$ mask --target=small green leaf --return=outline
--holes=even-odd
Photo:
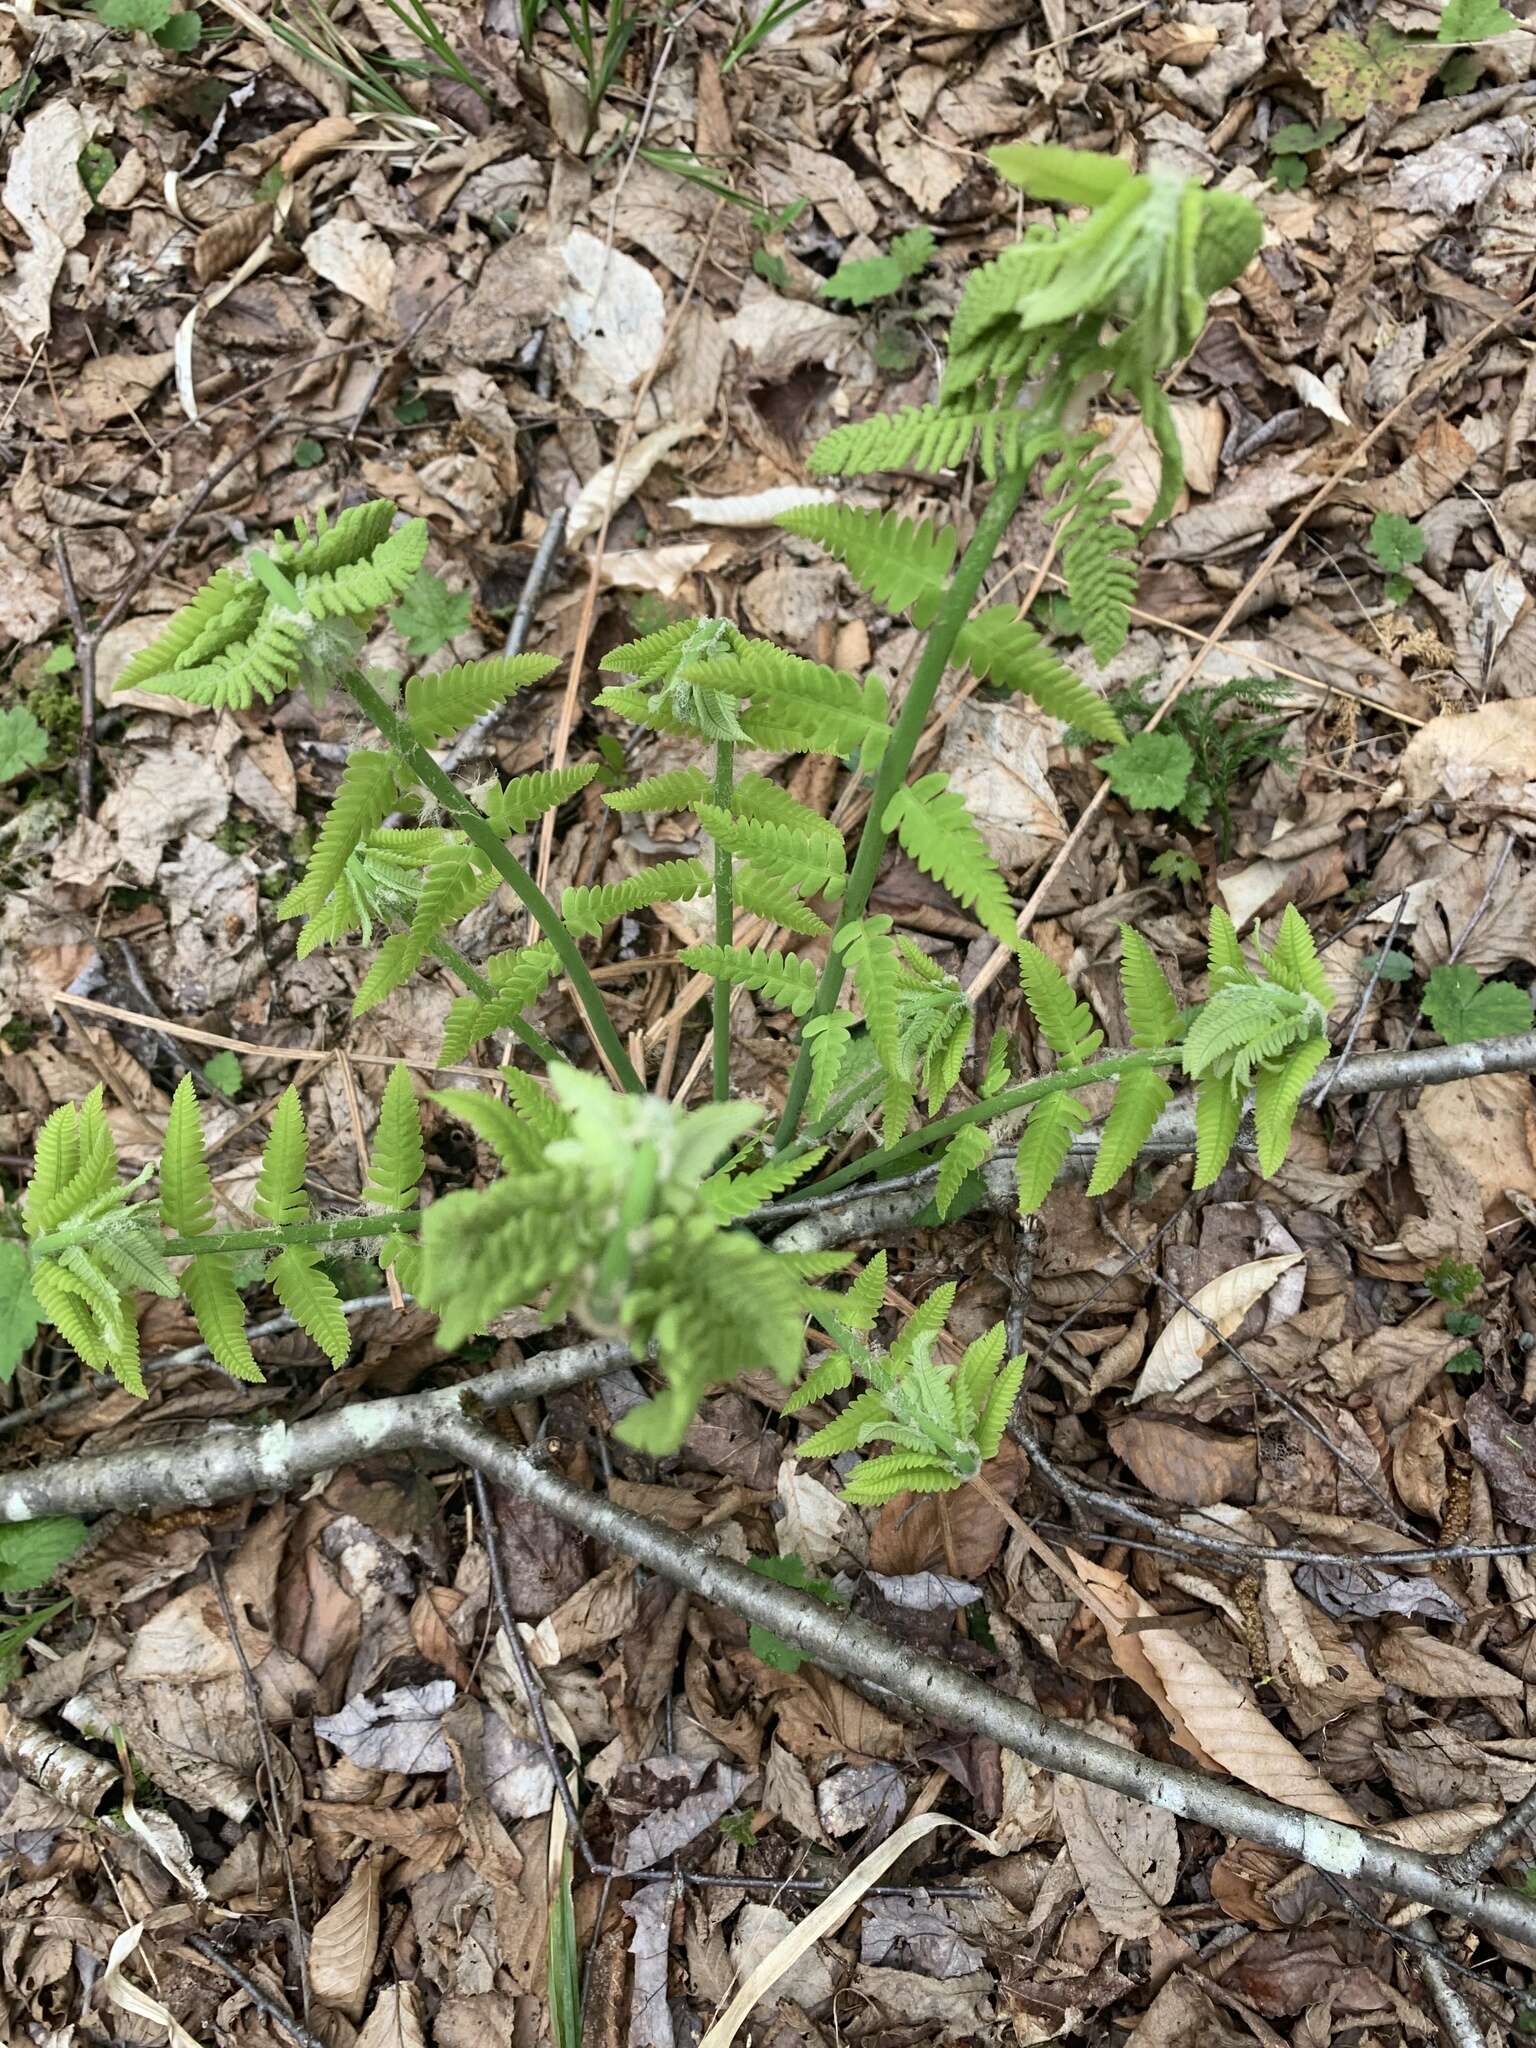
[[[1398,604],[1406,602],[1413,594],[1414,587],[1408,578],[1400,574],[1393,574],[1386,578],[1383,587],[1383,595],[1388,602]]]
[[[238,1095],[243,1082],[243,1070],[237,1056],[229,1049],[221,1049],[213,1054],[204,1064],[203,1072],[208,1081],[228,1095]]]
[[[452,591],[439,575],[423,567],[389,615],[391,624],[401,636],[409,653],[418,658],[430,657],[466,629],[472,616],[473,600],[469,591]]]
[[[1304,155],[1331,144],[1345,132],[1348,123],[1336,117],[1329,117],[1316,125],[1300,122],[1286,124],[1271,132],[1268,138],[1268,147],[1274,155]]]
[[[1533,1027],[1533,1007],[1530,993],[1505,980],[1483,983],[1475,970],[1464,966],[1441,966],[1431,974],[1422,998],[1423,1013],[1448,1045],[1525,1032]]]
[[[787,265],[783,257],[770,251],[766,247],[760,246],[753,253],[753,269],[755,274],[768,282],[773,289],[782,292],[787,289],[789,282]]]
[[[1176,734],[1157,731],[1144,731],[1108,754],[1097,757],[1114,792],[1133,809],[1174,809],[1184,800],[1195,761],[1188,743]]]
[[[203,26],[201,18],[196,12],[189,9],[171,15],[170,19],[153,36],[158,47],[180,54],[196,49],[201,42]]]
[[[77,168],[82,182],[94,203],[114,173],[118,165],[111,151],[103,144],[92,142],[79,154]]]
[[[1476,1335],[1482,1329],[1485,1319],[1477,1312],[1459,1308],[1446,1311],[1444,1318],[1444,1326],[1449,1333],[1456,1336],[1468,1337]]]
[[[28,1278],[28,1261],[22,1246],[14,1240],[0,1239],[0,1383],[8,1382],[34,1340],[42,1314],[32,1294]]]
[[[106,26],[123,33],[141,32],[152,34],[166,25],[172,14],[171,0],[92,0],[93,10]]]
[[[1373,518],[1369,539],[1370,549],[1380,567],[1386,572],[1396,572],[1408,565],[1416,565],[1424,559],[1426,546],[1425,537],[1420,527],[1402,515],[1380,512]]]
[[[1395,949],[1390,949],[1382,953],[1365,955],[1361,964],[1368,973],[1375,970],[1379,961],[1379,979],[1394,984],[1402,984],[1413,978],[1415,971],[1414,963],[1409,955]]]
[[[1152,876],[1165,882],[1196,883],[1200,882],[1202,871],[1198,862],[1189,854],[1179,849],[1168,849],[1156,857],[1150,864],[1149,871]]]
[[[12,780],[41,764],[48,755],[49,745],[45,730],[29,709],[22,705],[0,711],[0,784]]]
[[[428,416],[429,409],[427,398],[411,392],[402,394],[396,399],[393,410],[397,422],[401,425],[413,425],[422,423]]]
[[[1475,1348],[1468,1346],[1459,1350],[1446,1360],[1444,1369],[1447,1373],[1457,1376],[1468,1376],[1483,1372],[1485,1362],[1482,1356]]]
[[[1282,189],[1298,189],[1307,183],[1308,167],[1304,157],[1297,155],[1281,154],[1272,157],[1270,167],[1270,178],[1273,184]]]
[[[1502,36],[1520,28],[1521,23],[1495,0],[1448,0],[1435,35],[1437,42],[1444,44],[1479,42]]]
[[[41,673],[45,675],[57,675],[71,672],[77,665],[77,656],[73,641],[64,640],[51,647],[41,666]]]
[[[1425,1270],[1424,1282],[1430,1294],[1436,1299],[1462,1305],[1480,1289],[1482,1282],[1481,1272],[1475,1265],[1446,1256]]]
[[[314,468],[324,460],[325,451],[321,443],[306,436],[296,443],[293,450],[293,460],[296,466],[302,469]]]
[[[72,1516],[56,1516],[0,1527],[0,1594],[24,1593],[48,1582],[85,1541],[89,1532],[84,1522]]]
[[[928,265],[935,246],[933,231],[922,226],[895,237],[883,256],[843,263],[819,288],[822,296],[862,306],[893,295]]]
[[[759,1575],[784,1585],[808,1592],[827,1605],[846,1605],[830,1581],[810,1576],[799,1556],[792,1553],[781,1557],[748,1558],[748,1568]],[[805,1655],[767,1629],[755,1623],[749,1627],[749,1646],[752,1653],[772,1669],[795,1673],[805,1660]]]

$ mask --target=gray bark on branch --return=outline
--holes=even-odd
[[[879,1687],[918,1713],[953,1730],[979,1733],[1038,1767],[1089,1782],[1306,1863],[1339,1879],[1441,1911],[1512,1940],[1536,1945],[1536,1902],[1505,1886],[1456,1885],[1431,1859],[1355,1828],[1281,1805],[1243,1786],[1130,1751],[1046,1716],[956,1667],[920,1652],[847,1613],[713,1554],[698,1543],[572,1484],[465,1417],[445,1416],[437,1428],[437,1444],[505,1489],[544,1508],[575,1529],[793,1644],[822,1666]]]
[[[1327,1094],[1393,1092],[1504,1073],[1536,1071],[1535,1031],[1502,1038],[1396,1052],[1383,1052],[1324,1062],[1302,1096],[1304,1106]],[[814,1251],[911,1223],[930,1203],[940,1170],[937,1164],[877,1184],[772,1204],[750,1220],[759,1226],[770,1224],[775,1217],[801,1218],[772,1240],[777,1251]],[[1185,1095],[1170,1105],[1157,1120],[1138,1158],[1167,1160],[1196,1151],[1194,1098]],[[980,1169],[989,1208],[1008,1214],[1017,1206],[1013,1147],[1002,1147]],[[1066,1177],[1088,1178],[1098,1154],[1099,1132],[1085,1132],[1074,1140],[1067,1154]],[[1256,1142],[1250,1116],[1246,1115],[1237,1140],[1237,1150],[1251,1150]]]

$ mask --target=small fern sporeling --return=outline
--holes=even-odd
[[[1133,1169],[1182,1074],[1195,1092],[1198,1187],[1226,1165],[1251,1097],[1261,1167],[1278,1167],[1305,1087],[1327,1049],[1328,989],[1305,925],[1293,909],[1248,953],[1221,912],[1212,915],[1205,1000],[1182,1006],[1143,938],[1123,929],[1120,976],[1129,1043],[1116,1049],[1055,958],[1019,933],[1008,877],[954,780],[912,767],[946,673],[1020,696],[1076,734],[1118,747],[1126,734],[1091,674],[1124,644],[1134,592],[1134,535],[1091,405],[1139,407],[1164,464],[1154,521],[1170,509],[1181,482],[1177,436],[1158,380],[1197,340],[1208,302],[1257,250],[1259,218],[1246,201],[1107,159],[1027,145],[993,152],[999,170],[1034,200],[1087,213],[1036,225],[965,281],[934,402],[832,431],[811,456],[820,474],[979,464],[992,486],[972,532],[887,509],[817,503],[779,518],[922,638],[909,684],[802,657],[717,617],[678,619],[608,652],[595,715],[626,724],[663,758],[633,780],[609,731],[592,757],[459,789],[432,750],[552,673],[550,657],[522,653],[398,677],[366,665],[367,634],[422,569],[429,531],[382,499],[300,527],[218,572],[123,674],[126,686],[238,712],[294,686],[339,692],[375,735],[349,755],[303,865],[278,906],[304,956],[325,947],[356,960],[354,1014],[376,1013],[417,973],[453,977],[438,1059],[457,1067],[509,1033],[538,1068],[486,1065],[484,1086],[421,1092],[403,1064],[385,1084],[359,1202],[346,1214],[316,1215],[307,1184],[308,1130],[296,1090],[277,1096],[248,1216],[221,1205],[192,1081],[178,1084],[158,1166],[123,1179],[100,1091],[47,1119],[23,1211],[32,1288],[44,1315],[87,1364],[142,1392],[135,1296],[181,1295],[223,1369],[257,1379],[242,1293],[265,1285],[334,1366],[350,1352],[334,1248],[363,1247],[429,1310],[450,1350],[517,1305],[625,1342],[652,1382],[618,1433],[655,1455],[676,1449],[705,1390],[741,1370],[796,1382],[813,1318],[836,1345],[791,1405],[864,1387],[804,1448],[813,1457],[884,1444],[849,1480],[852,1500],[982,1482],[1025,1370],[993,1329],[947,1366],[939,1355],[953,1287],[936,1288],[885,1350],[872,1341],[886,1282],[877,1259],[842,1293],[826,1285],[842,1257],[779,1252],[752,1227],[766,1204],[916,1167],[934,1168],[937,1215],[949,1218],[1009,1135],[1021,1210],[1036,1210],[1106,1106],[1089,1192],[1105,1196]],[[675,961],[710,984],[712,1104],[696,1111],[646,1091],[641,1034],[621,1035],[585,950],[614,931],[629,955],[659,911],[680,934]],[[1026,1045],[998,1032],[982,1054],[962,980],[871,898],[893,844],[953,901],[955,917],[1013,952],[1034,1033]],[[1063,650],[984,585],[1030,482],[1054,528],[1082,655]],[[552,902],[526,866],[527,835],[558,811],[625,834],[622,860],[578,873]],[[754,1004],[794,1053],[775,1132],[732,1085],[733,1008]],[[429,1166],[480,1146],[481,1172],[429,1192]],[[571,1041],[574,1014],[619,1087],[583,1069]],[[783,778],[743,751],[812,759]],[[521,941],[506,932],[508,891],[533,924]],[[421,1101],[459,1134],[428,1145]],[[840,820],[857,804],[865,819],[851,848]]]

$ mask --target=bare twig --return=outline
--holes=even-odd
[[[54,535],[55,555],[63,587],[65,603],[74,636],[76,660],[79,669],[81,724],[76,769],[79,812],[84,818],[92,815],[96,709],[96,635],[87,627],[75,582],[64,532],[59,529]]]
[[[1479,1879],[1519,1837],[1528,1833],[1536,1823],[1536,1782],[1498,1822],[1478,1835],[1460,1851],[1445,1860],[1445,1872],[1454,1882],[1465,1883]]]
[[[565,507],[559,507],[552,514],[533,556],[504,646],[504,655],[511,658],[522,652],[531,629],[537,605],[563,539],[567,514]],[[502,707],[497,706],[481,716],[448,748],[439,761],[445,773],[454,774],[466,759],[476,758],[501,715]]]
[[[219,1970],[240,1988],[261,2013],[302,2048],[327,2048],[327,2044],[305,2024],[266,1993],[249,1975],[222,1953],[211,1939],[197,1932],[186,1932],[175,1937]]]
[[[826,1667],[873,1683],[910,1708],[946,1726],[987,1737],[1038,1767],[1109,1787],[1125,1796],[1306,1862],[1321,1871],[1463,1918],[1479,1928],[1530,1944],[1536,1942],[1536,1904],[1505,1888],[1455,1887],[1429,1858],[1340,1823],[1286,1807],[1244,1787],[1135,1753],[1044,1715],[943,1660],[925,1656],[843,1610],[830,1610],[810,1596],[772,1582],[557,1476],[461,1415],[443,1418],[436,1437],[439,1446],[598,1541],[750,1622],[769,1628]]]

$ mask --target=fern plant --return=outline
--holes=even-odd
[[[1024,1355],[1007,1360],[1005,1326],[1000,1322],[974,1341],[953,1367],[933,1356],[957,1292],[954,1282],[938,1286],[908,1319],[887,1351],[869,1341],[885,1295],[886,1259],[882,1252],[869,1262],[843,1297],[818,1305],[815,1314],[840,1347],[808,1376],[785,1406],[791,1412],[849,1386],[856,1377],[866,1384],[835,1420],[817,1431],[799,1447],[801,1456],[829,1458],[879,1441],[892,1447],[887,1453],[861,1460],[843,1480],[843,1497],[859,1505],[880,1505],[899,1494],[950,1491],[978,1478],[985,1462],[996,1456],[1028,1365]]]
[[[551,670],[540,655],[472,662],[399,680],[365,666],[366,633],[422,570],[427,530],[381,500],[299,529],[216,574],[125,673],[126,684],[236,710],[295,686],[342,695],[378,736],[351,754],[303,869],[278,909],[302,923],[297,946],[369,950],[353,1007],[366,1012],[433,960],[458,979],[439,1058],[457,1065],[495,1034],[512,1032],[546,1071],[500,1070],[505,1096],[457,1090],[438,1098],[496,1157],[490,1181],[418,1202],[427,1159],[412,1084],[402,1067],[386,1087],[360,1214],[316,1218],[306,1203],[304,1118],[294,1095],[277,1104],[249,1227],[219,1228],[191,1083],[177,1089],[155,1199],[121,1179],[99,1096],[48,1121],[26,1213],[34,1293],[82,1358],[139,1385],[133,1292],[182,1293],[223,1366],[254,1375],[240,1294],[254,1266],[331,1359],[345,1357],[345,1321],[324,1261],[327,1244],[361,1241],[440,1317],[441,1341],[452,1347],[519,1302],[621,1337],[658,1372],[661,1390],[623,1425],[628,1439],[656,1453],[675,1448],[706,1385],[755,1366],[794,1380],[814,1314],[879,1396],[890,1457],[944,1459],[961,1480],[993,1442],[1011,1368],[988,1345],[945,1391],[929,1379],[924,1320],[896,1348],[920,1376],[900,1397],[836,1300],[812,1283],[841,1262],[776,1255],[744,1226],[754,1210],[815,1173],[817,1192],[932,1161],[947,1214],[1004,1129],[1015,1128],[1020,1205],[1037,1208],[1096,1107],[1095,1086],[1115,1084],[1091,1191],[1104,1193],[1131,1167],[1181,1070],[1196,1087],[1201,1186],[1221,1170],[1253,1092],[1263,1162],[1279,1159],[1306,1079],[1322,1054],[1327,993],[1304,924],[1289,911],[1272,946],[1246,961],[1228,922],[1213,918],[1208,999],[1181,1010],[1144,941],[1126,932],[1122,970],[1131,1044],[1114,1052],[1053,961],[1019,936],[1007,885],[963,799],[941,772],[911,777],[915,748],[947,669],[1026,696],[1055,719],[1111,746],[1124,738],[1116,712],[1010,604],[978,602],[989,566],[1032,476],[1045,496],[1080,633],[1101,661],[1126,637],[1135,540],[1088,411],[1097,398],[1139,406],[1163,457],[1160,518],[1180,486],[1178,442],[1158,379],[1196,340],[1208,300],[1257,249],[1259,219],[1246,201],[1066,150],[1025,146],[993,153],[1002,174],[1046,206],[1086,206],[1087,218],[1042,220],[966,282],[935,403],[834,430],[811,458],[822,474],[979,462],[993,489],[968,544],[942,525],[831,504],[784,514],[784,527],[825,547],[865,591],[923,635],[921,657],[897,708],[884,681],[797,657],[718,618],[674,620],[607,655],[600,711],[698,749],[696,762],[612,788],[613,740],[597,760],[459,790],[431,750]],[[648,1096],[582,951],[618,919],[709,897],[711,934],[680,957],[712,985],[713,1105],[694,1114]],[[1011,948],[1050,1069],[1016,1079],[1017,1048],[997,1037],[954,1104],[975,1047],[966,990],[869,903],[880,860],[893,841],[988,933]],[[697,846],[619,881],[572,885],[553,903],[530,875],[519,842],[558,806],[601,801],[616,813],[675,814]],[[795,1021],[796,1059],[772,1141],[754,1134],[762,1108],[733,1099],[729,1006],[742,990]],[[851,859],[835,823],[741,759],[742,747],[831,759],[868,806]],[[529,1015],[560,981],[622,1092],[575,1068]],[[505,884],[533,919],[531,938],[476,959],[462,927]],[[832,1139],[856,1141],[849,1164],[823,1169]],[[739,917],[769,928],[749,945]]]

